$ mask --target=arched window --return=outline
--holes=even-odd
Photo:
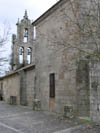
[[[27,64],[31,64],[32,58],[32,50],[29,46],[29,48],[27,48]]]
[[[26,27],[24,30],[24,41],[25,43],[28,42],[28,29]]]
[[[25,48],[21,47],[19,49],[19,63],[22,64],[24,63],[24,49]]]

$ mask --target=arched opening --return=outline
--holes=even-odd
[[[27,48],[27,64],[31,64],[32,60],[32,48],[28,47],[30,48]]]
[[[26,27],[24,30],[24,43],[28,42],[28,29]]]
[[[19,49],[19,63],[22,64],[24,63],[24,49],[25,48],[21,47]]]

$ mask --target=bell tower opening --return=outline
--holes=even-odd
[[[27,64],[31,64],[32,58],[32,50],[29,46],[29,48],[27,48]]]
[[[25,28],[24,31],[24,43],[27,43],[28,41],[28,28]]]
[[[25,48],[21,47],[19,49],[19,64],[23,64],[24,62],[24,49]]]

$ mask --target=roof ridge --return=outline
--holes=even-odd
[[[70,0],[60,0],[50,8],[39,17],[34,21],[33,22],[32,24],[35,25],[42,21],[43,20],[48,16],[53,13],[54,10],[59,9],[57,8],[66,2]]]

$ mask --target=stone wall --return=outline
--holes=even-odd
[[[20,104],[20,81],[19,74],[17,73],[15,74],[14,74],[10,76],[4,78],[3,81],[3,90],[4,94],[3,92],[4,101],[7,101],[5,102],[10,103],[10,96],[16,96],[17,100],[17,104]]]
[[[91,107],[90,105],[90,111],[91,119],[94,121],[100,121],[100,62],[95,60],[96,61],[92,61],[90,65],[91,69],[90,70],[90,79],[91,77],[90,82],[90,103]]]
[[[23,105],[27,105],[27,100],[26,87],[27,89],[26,82],[27,82],[26,79],[26,73],[23,69],[21,72],[20,70],[20,78],[19,76],[20,80],[19,78],[20,82],[20,104]]]
[[[90,72],[89,64],[88,60],[84,59],[85,60],[81,60],[78,62],[77,75],[76,79],[77,87],[77,112],[78,116],[85,116],[83,117],[88,116],[89,118],[90,114],[90,83],[89,70]]]
[[[87,19],[88,10],[90,3],[90,1],[82,1],[84,0],[76,1],[72,1],[72,3],[69,1],[62,0],[62,4],[51,13],[45,18],[41,20],[36,20],[40,22],[36,22],[32,24],[36,26],[37,32],[36,45],[35,49],[36,67],[36,95],[41,101],[42,105],[42,109],[49,110],[51,110],[50,107],[52,100],[53,102],[53,108],[52,110],[56,112],[63,112],[64,110],[64,105],[68,104],[73,106],[75,113],[82,116],[90,116],[90,84],[89,69],[88,65],[84,63],[80,65],[80,60],[82,59],[83,60],[88,57],[88,52],[93,52],[95,49],[93,38],[90,34],[86,34],[86,32],[89,27],[87,27]],[[49,77],[50,73],[55,73],[55,78],[56,94],[54,99],[51,99],[49,94],[50,90]],[[81,34],[81,29],[79,29],[79,24],[78,26],[79,23],[82,29],[85,23],[84,30]],[[92,18],[90,24],[90,26],[94,24]],[[79,79],[83,82],[77,81],[77,80],[78,79]],[[78,62],[79,64],[76,63]]]
[[[32,106],[34,98],[35,98],[35,89],[34,91],[35,87],[35,71],[31,69],[30,69],[26,71],[26,87],[27,85],[26,89],[27,103],[27,105]]]
[[[26,105],[31,105],[32,107],[32,103],[34,99],[34,80],[35,76],[34,67],[30,67],[30,68],[23,70],[25,69],[23,69],[19,71],[17,71],[9,75],[6,75],[3,79],[2,77],[3,89],[3,95],[4,101],[7,101],[5,102],[10,103],[10,98],[11,96],[15,96],[17,100],[17,102],[16,100],[17,104]]]
[[[36,63],[36,94],[37,98],[39,98],[42,104],[42,109],[45,110],[50,110],[50,106],[51,100],[49,93],[50,89],[49,79],[50,73],[55,73],[55,88],[56,92],[55,93],[55,97],[53,101],[54,102],[52,111],[63,113],[64,109],[64,105],[69,104],[73,105],[74,111],[76,108],[76,61],[78,56],[78,50],[71,47],[67,48],[71,45],[75,46],[75,45],[79,46],[78,34],[74,34],[77,32],[77,28],[75,26],[72,22],[73,19],[74,21],[74,17],[72,9],[69,1],[68,1],[58,7],[53,13],[49,15],[43,20],[36,25],[37,31],[36,47],[35,51]],[[68,16],[70,16],[70,20],[69,18]]]

